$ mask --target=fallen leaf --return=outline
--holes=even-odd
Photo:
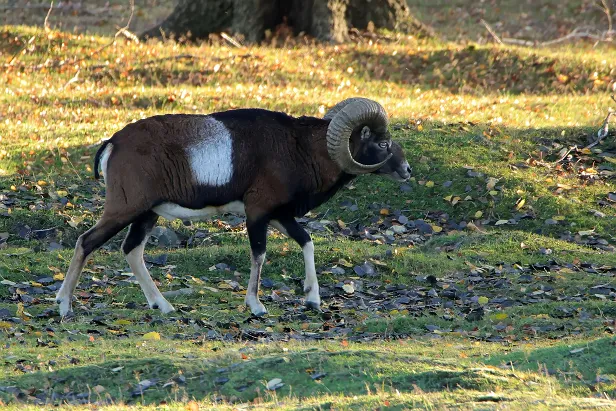
[[[193,400],[194,401],[189,401],[186,405],[186,409],[189,411],[199,411],[200,407],[198,403],[197,402]]]
[[[493,190],[499,180],[493,177],[488,177],[486,187],[488,191],[489,191]]]
[[[467,229],[471,230],[472,231],[480,232],[481,233],[486,233],[482,230],[472,222],[468,222],[467,225]]]
[[[150,332],[143,335],[144,340],[160,340],[161,338],[160,334],[158,332],[152,331],[154,332]]]
[[[283,386],[282,380],[279,378],[275,378],[271,380],[266,384],[266,388],[269,390],[274,391],[279,388]]]
[[[348,268],[353,267],[353,264],[342,258],[338,260],[338,264]]]
[[[342,288],[345,292],[345,293],[349,294],[353,294],[355,290],[355,289],[352,283],[347,283],[349,284],[344,284]]]

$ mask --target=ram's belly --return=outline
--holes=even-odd
[[[200,209],[191,209],[180,206],[174,203],[164,203],[153,208],[153,211],[159,215],[169,220],[179,219],[184,220],[203,220],[212,216],[226,213],[245,214],[244,202],[239,201],[234,201],[221,206],[210,206]]]

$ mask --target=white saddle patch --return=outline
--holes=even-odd
[[[221,186],[228,183],[231,179],[233,175],[232,152],[232,139],[230,133],[223,123],[211,117],[206,117],[201,127],[198,131],[200,141],[188,147],[186,151],[192,172],[196,183],[209,186]]]
[[[164,203],[153,208],[154,212],[168,220],[180,219],[183,220],[203,220],[215,215],[230,213],[245,215],[245,210],[244,203],[240,201],[234,201],[221,206],[210,206],[200,209],[192,209],[183,207],[173,203]]]

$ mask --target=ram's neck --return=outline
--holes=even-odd
[[[298,217],[304,215],[309,211],[318,207],[333,197],[338,191],[355,178],[355,176],[341,172],[337,179],[333,183],[322,188],[321,190],[308,193],[307,192],[300,194],[300,198],[296,198],[294,214]]]
[[[328,123],[319,122],[308,125],[302,138],[298,140],[298,153],[300,154],[297,158],[298,163],[302,163],[303,169],[308,171],[301,178],[301,189],[295,198],[295,216],[301,216],[326,202],[348,183],[353,180],[356,176],[343,172],[337,164],[331,159],[327,150],[326,134]],[[351,139],[350,150],[355,154],[357,150],[357,144]],[[306,122],[313,119],[301,118]]]

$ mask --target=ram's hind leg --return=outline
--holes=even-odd
[[[314,259],[314,246],[310,236],[293,217],[288,217],[277,220],[273,220],[269,223],[283,233],[297,242],[302,249],[305,267],[305,280],[304,284],[305,300],[305,305],[309,308],[316,310],[320,310],[320,297],[319,288]]]
[[[130,223],[130,218],[118,218],[104,213],[101,219],[97,222],[95,226],[80,236],[76,244],[74,254],[62,285],[56,296],[56,301],[59,305],[60,315],[63,317],[72,311],[72,298],[81,273],[86,263],[89,256]]]
[[[150,232],[158,219],[158,215],[152,211],[148,211],[135,220],[131,225],[127,236],[124,241],[122,248],[131,269],[138,281],[144,293],[150,307],[154,309],[160,309],[164,314],[174,311],[174,307],[165,299],[153,281],[145,265],[143,257],[144,249]]]
[[[261,273],[263,264],[265,260],[267,232],[267,221],[263,220],[255,221],[251,221],[249,216],[247,223],[247,228],[251,250],[251,272],[245,299],[245,303],[250,309],[253,315],[260,316],[267,314],[267,310],[258,297]]]

